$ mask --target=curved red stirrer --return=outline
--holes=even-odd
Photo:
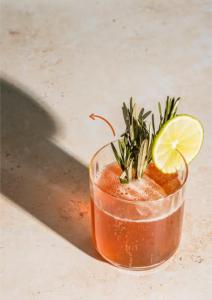
[[[95,120],[95,118],[98,118],[102,120],[107,123],[107,124],[111,129],[114,136],[116,135],[115,132],[115,131],[111,123],[105,118],[99,115],[93,113],[88,116],[93,120]]]

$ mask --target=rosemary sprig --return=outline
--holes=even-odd
[[[127,183],[133,178],[141,178],[145,169],[148,164],[149,160],[149,150],[151,142],[151,138],[149,135],[149,130],[147,129],[146,118],[152,113],[150,111],[145,112],[143,107],[139,112],[136,104],[131,97],[129,108],[124,102],[122,107],[123,115],[126,127],[125,132],[121,135],[121,139],[118,140],[118,151],[112,142],[111,144],[112,148],[117,161],[123,171],[120,177],[120,181],[123,183]]]
[[[176,100],[173,96],[173,98],[170,98],[168,95],[166,101],[166,102],[164,110],[164,113],[162,113],[162,109],[161,104],[162,103],[158,102],[158,107],[160,120],[157,132],[156,133],[155,128],[154,116],[152,113],[152,124],[154,137],[155,137],[164,124],[169,120],[175,117],[180,99],[180,97],[179,96]]]
[[[139,112],[137,106],[132,98],[130,98],[130,103],[129,108],[123,102],[122,110],[126,128],[125,132],[121,136],[121,137],[118,141],[118,150],[113,143],[111,143],[112,149],[115,157],[122,170],[122,173],[120,177],[120,183],[128,183],[131,179],[136,178],[141,179],[144,172],[147,166],[152,158],[152,146],[154,139],[161,128],[166,122],[176,116],[177,108],[180,98],[175,99],[168,96],[166,102],[164,112],[163,114],[160,102],[158,103],[159,115],[160,119],[157,131],[155,125],[154,115],[149,111],[145,112],[144,108],[141,108]],[[147,118],[151,115],[151,122],[147,126]]]

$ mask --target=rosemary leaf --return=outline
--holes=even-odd
[[[164,119],[163,118],[161,106],[160,102],[158,102],[158,107],[160,116],[160,120]]]
[[[111,146],[116,159],[119,164],[122,165],[120,156],[119,156],[117,151],[113,143],[111,143]]]
[[[152,114],[152,123],[153,133],[155,136],[155,125],[154,118],[154,114]]]
[[[144,109],[143,107],[140,111],[138,119],[141,120],[142,120],[143,115],[144,111]]]
[[[126,124],[126,128],[129,129],[130,123],[129,115],[127,107],[125,103],[124,102],[122,108],[125,124]]]
[[[132,159],[129,164],[128,169],[128,179],[129,181],[132,180],[133,176],[133,159]]]
[[[143,116],[143,120],[147,118],[151,113],[151,111],[146,112]]]
[[[144,140],[143,140],[142,144],[141,144],[138,156],[137,174],[137,176],[140,180],[143,174],[143,172],[146,166],[147,151],[148,147],[148,140],[146,139]]]

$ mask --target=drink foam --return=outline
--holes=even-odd
[[[180,183],[177,177],[177,174],[163,174],[152,164],[149,165],[141,179],[133,179],[127,184],[122,184],[119,179],[122,171],[118,165],[113,163],[108,165],[98,174],[97,181],[98,186],[105,192],[109,194],[108,196],[104,195],[99,195],[96,199],[96,204],[98,208],[105,212],[105,213],[118,220],[122,220],[128,222],[150,222],[162,219],[173,213],[175,211],[182,205],[183,201],[182,197],[177,194],[172,196],[171,200],[167,196],[176,191],[180,187]],[[132,201],[134,205],[122,204],[114,199],[110,195],[117,198]]]
[[[102,172],[99,177],[98,183],[100,187],[111,194],[115,197],[119,197],[134,201],[138,200],[143,201],[155,200],[167,195],[163,188],[148,175],[144,174],[141,179],[134,179],[128,183],[124,184],[120,183],[119,177],[121,172],[119,166],[112,164],[114,165],[108,165]]]

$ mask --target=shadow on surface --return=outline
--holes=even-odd
[[[1,175],[2,173],[2,193],[7,197],[16,203],[74,245],[89,255],[99,259],[98,255],[93,248],[90,233],[88,175],[87,168],[74,158],[67,154],[49,139],[56,133],[56,124],[50,115],[30,96],[4,80],[1,80],[2,152]]]

